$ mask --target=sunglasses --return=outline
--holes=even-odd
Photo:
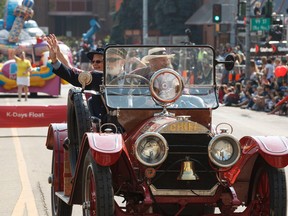
[[[94,65],[94,63],[99,64],[103,62],[104,61],[98,60],[93,60],[91,61]]]
[[[107,61],[110,62],[115,62],[123,59],[119,58],[116,58],[110,57],[112,58],[107,58]]]

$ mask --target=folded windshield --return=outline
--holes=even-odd
[[[212,108],[218,105],[216,98],[214,75],[214,50],[209,46],[164,46],[158,47],[114,46],[110,46],[105,51],[105,77],[104,81],[105,87],[105,96],[110,107],[117,108],[157,108],[163,105],[169,108]],[[178,91],[182,92],[178,98]]]

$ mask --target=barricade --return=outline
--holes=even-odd
[[[49,126],[50,122],[57,123],[61,123],[66,122],[67,112],[67,105],[44,105],[42,106],[0,106],[0,128],[6,128],[37,127],[42,127]]]

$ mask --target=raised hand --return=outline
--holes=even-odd
[[[57,61],[57,53],[58,53],[60,49],[59,48],[58,42],[56,36],[54,34],[50,34],[50,35],[46,37],[46,40],[48,44],[49,54],[49,56],[53,63]]]

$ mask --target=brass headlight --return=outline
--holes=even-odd
[[[168,154],[168,147],[167,142],[163,136],[158,133],[152,132],[148,132],[144,134],[143,134],[136,140],[135,147],[135,154],[140,163],[141,163],[147,166],[156,166],[162,163],[166,158]]]
[[[233,136],[228,134],[219,134],[221,135],[215,137],[209,142],[208,149],[208,154],[211,161],[216,165],[220,167],[229,167],[233,165],[237,162],[240,157],[241,150],[239,141]]]

